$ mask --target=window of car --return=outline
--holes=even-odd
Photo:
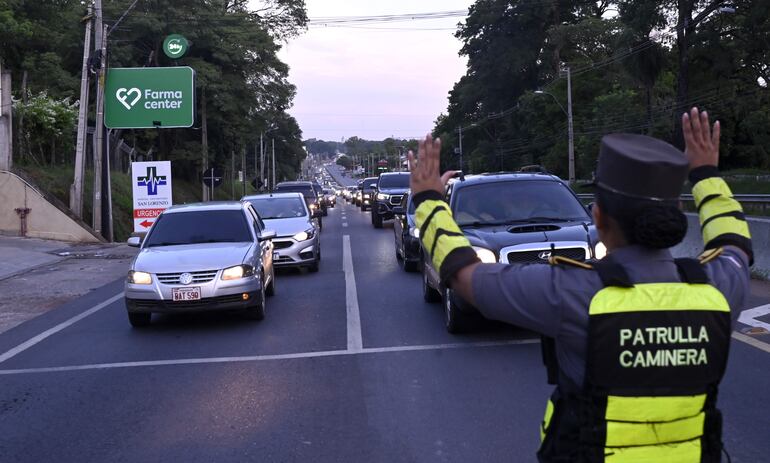
[[[157,220],[145,242],[145,247],[206,243],[229,242],[249,242],[254,240],[243,211],[239,210],[204,210],[161,214]]]
[[[378,179],[374,178],[372,179],[368,179],[363,181],[362,188],[367,191],[373,190],[376,185],[378,181]]]
[[[543,222],[580,221],[590,221],[588,214],[581,204],[563,183],[549,181],[514,181],[510,182],[493,182],[455,188],[452,194],[452,206],[453,214],[460,226]]]
[[[249,214],[249,216],[253,221],[255,229],[258,235],[265,229],[264,223],[261,218],[259,214],[250,203],[246,203],[248,204],[246,208]]]
[[[309,184],[305,185],[287,184],[277,184],[274,190],[276,192],[298,192],[303,194],[307,198],[316,196],[315,190],[313,186]]]
[[[298,197],[288,198],[264,197],[262,198],[256,198],[248,199],[248,201],[258,212],[262,219],[266,220],[288,218],[307,217],[307,209],[302,199]]]
[[[385,175],[381,176],[377,185],[379,189],[400,188],[409,188],[410,178],[410,174],[398,174],[396,175]]]

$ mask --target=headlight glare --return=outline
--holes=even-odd
[[[377,199],[380,200],[386,200],[389,198],[389,194],[379,193],[377,195]]]
[[[483,263],[496,263],[497,259],[495,255],[491,250],[481,247],[473,246],[473,248],[476,252],[477,256],[481,261]]]
[[[311,229],[295,234],[292,238],[297,241],[305,241],[313,238],[314,236],[315,230]]]
[[[594,257],[598,260],[603,259],[607,254],[607,249],[605,245],[600,241],[599,240],[594,247]]]
[[[413,237],[419,239],[420,237],[420,229],[417,227],[411,227],[409,230],[409,234]]]
[[[244,278],[253,275],[253,267],[246,265],[238,265],[226,269],[223,271],[221,279],[224,280],[234,280]]]
[[[152,278],[150,273],[143,272],[139,271],[130,271],[128,274],[128,282],[133,284],[148,285],[152,283]]]

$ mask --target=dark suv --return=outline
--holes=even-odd
[[[282,193],[289,192],[298,192],[302,194],[313,217],[317,219],[318,227],[320,230],[322,227],[322,216],[323,214],[320,199],[312,182],[306,181],[290,181],[288,182],[281,182],[276,185],[273,191]]]
[[[603,244],[599,243],[596,230],[587,211],[570,188],[557,177],[545,174],[521,173],[496,173],[470,176],[449,182],[445,196],[454,218],[484,263],[546,264],[550,256],[562,256],[581,261],[602,257],[606,251]],[[440,284],[438,273],[426,258],[421,265],[423,277],[423,297],[430,302],[443,301],[446,327],[450,333],[460,332],[475,309],[463,301],[451,290]]]
[[[376,185],[372,207],[371,219],[372,223],[375,228],[382,228],[383,224],[383,220],[388,220],[394,218],[393,207],[400,205],[403,195],[409,190],[410,174],[407,172],[382,173]]]
[[[367,211],[365,210],[371,209],[374,199],[375,190],[378,179],[377,177],[368,177],[363,180],[361,184],[362,195],[361,200],[360,206],[362,211]]]

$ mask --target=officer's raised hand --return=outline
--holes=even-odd
[[[689,160],[691,170],[704,166],[718,166],[719,150],[720,126],[719,120],[712,125],[710,125],[708,113],[705,111],[700,112],[697,107],[693,107],[689,113],[684,113],[682,117],[682,124],[686,146],[685,153]]]
[[[427,135],[424,140],[420,140],[417,158],[412,151],[409,151],[408,157],[411,175],[410,178],[410,186],[412,194],[415,195],[421,192],[432,190],[437,192],[443,194],[445,185],[448,181],[455,173],[454,171],[448,171],[442,175],[440,173],[440,160],[441,142],[440,138],[433,139],[431,135]]]

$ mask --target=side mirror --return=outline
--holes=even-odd
[[[138,236],[130,236],[127,241],[127,245],[131,247],[140,247],[142,242],[142,238]]]
[[[259,236],[259,240],[263,241],[266,240],[270,240],[276,238],[277,234],[276,231],[272,230],[263,230],[261,234]]]
[[[592,212],[592,210],[595,204],[595,202],[590,202],[586,207],[586,209],[590,215]]]

